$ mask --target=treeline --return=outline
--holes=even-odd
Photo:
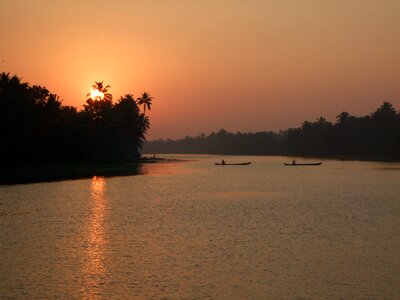
[[[30,163],[83,161],[81,162],[108,161],[113,162],[139,159],[139,149],[145,139],[145,134],[149,127],[149,119],[137,106],[141,104],[149,108],[151,104],[151,97],[145,93],[145,99],[140,98],[135,100],[133,96],[129,94],[119,99],[116,103],[112,103],[112,96],[108,91],[109,86],[103,86],[103,82],[96,82],[93,88],[97,92],[96,97],[90,97],[86,102],[82,111],[78,111],[74,106],[63,106],[61,101],[57,95],[50,92],[44,87],[21,82],[21,79],[16,76],[11,76],[7,73],[0,73],[0,165],[13,165]]]
[[[300,128],[292,128],[279,132],[235,133],[230,133],[223,129],[206,136],[202,134],[195,137],[187,137],[177,140],[163,139],[146,142],[143,148],[146,153],[216,154],[233,155],[278,155],[301,156],[346,157],[355,157],[369,159],[400,159],[400,115],[389,102],[384,102],[376,111],[368,115],[360,117],[353,116],[346,112],[339,114],[335,123],[330,122],[322,117],[313,122],[305,121]]]

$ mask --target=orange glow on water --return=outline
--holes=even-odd
[[[94,299],[99,297],[102,293],[101,287],[105,280],[106,272],[106,268],[104,264],[105,249],[107,242],[105,234],[104,225],[107,205],[105,195],[105,179],[101,177],[93,177],[90,188],[90,216],[88,222],[87,240],[88,244],[87,253],[87,262],[85,272],[87,276],[85,280],[85,293],[88,299]]]

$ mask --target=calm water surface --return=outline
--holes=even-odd
[[[221,156],[168,156],[197,160],[184,163],[148,164],[144,167],[148,175],[80,180],[0,187],[0,298],[125,299],[400,299],[400,164],[390,163],[339,161],[329,160],[317,167],[284,167],[281,163],[291,159],[280,157],[224,157],[228,162],[253,161],[249,166],[214,166],[214,161],[221,161]]]

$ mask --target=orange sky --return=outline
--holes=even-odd
[[[0,71],[16,74],[30,83],[43,85],[63,99],[63,103],[81,108],[93,81],[103,81],[111,86],[111,92],[115,98],[130,92],[136,97],[146,90],[155,98],[153,109],[150,113],[151,127],[149,138],[169,137],[174,138],[209,132],[223,128],[229,131],[246,131],[277,130],[300,125],[303,120],[313,120],[322,115],[332,121],[343,110],[358,115],[370,113],[385,100],[400,108],[400,0],[371,1],[367,0],[241,1],[237,0],[219,1],[145,1],[123,0],[108,1],[48,0],[0,0]]]

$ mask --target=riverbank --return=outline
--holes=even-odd
[[[359,155],[315,155],[293,154],[282,153],[276,154],[267,154],[247,153],[243,154],[233,153],[194,153],[182,152],[172,153],[167,152],[158,154],[162,155],[212,155],[221,157],[232,156],[256,156],[260,157],[267,156],[275,156],[299,159],[307,159],[330,160],[355,161],[359,161],[394,162],[392,163],[400,162],[400,156],[389,156]]]
[[[16,166],[2,166],[0,173],[0,185],[8,185],[32,183],[46,182],[77,179],[91,178],[95,176],[109,177],[120,176],[140,175],[146,172],[141,168],[142,164],[153,163],[162,163],[177,162],[181,160],[161,158],[151,159],[144,159],[137,162],[107,163],[103,162],[89,163],[76,162],[70,163],[40,163]]]
[[[400,162],[400,158],[395,157],[379,156],[374,156],[370,155],[362,156],[352,155],[354,156],[348,155],[327,155],[323,156],[313,155],[292,155],[294,156],[285,155],[289,157],[301,158],[327,160],[332,160],[353,161],[367,161],[374,162],[372,161],[381,162]]]

